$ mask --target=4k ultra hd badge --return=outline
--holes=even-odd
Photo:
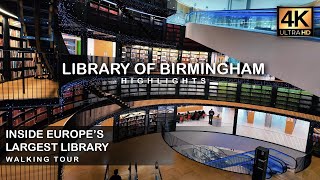
[[[292,37],[307,36],[313,36],[313,7],[278,7],[278,16],[277,14],[278,27],[277,32],[278,36]]]

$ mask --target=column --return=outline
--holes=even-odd
[[[11,70],[10,63],[10,50],[9,52],[10,46],[10,41],[9,26],[9,22],[7,17],[3,16],[3,51],[4,49],[3,55],[4,59],[3,64],[3,75],[6,81],[11,80],[11,75],[10,68]]]
[[[251,9],[251,0],[247,0],[246,10],[247,9]]]
[[[253,111],[247,111],[247,123],[250,124],[254,124],[254,118],[255,112]]]
[[[48,124],[50,124],[54,122],[55,120],[53,114],[53,110],[52,106],[47,106],[47,112]]]
[[[272,114],[267,113],[266,115],[265,122],[265,127],[270,128],[271,128],[272,122]]]
[[[205,95],[205,99],[209,99],[209,93],[210,79],[208,78],[206,78],[205,91],[204,89]]]
[[[241,99],[242,86],[242,82],[238,81],[237,84],[236,98],[236,102],[240,103]]]
[[[235,108],[234,120],[233,129],[233,135],[236,135],[237,127],[238,113],[238,108]]]
[[[289,118],[289,116],[286,120],[285,132],[286,134],[290,134],[290,136],[293,132],[295,126],[295,122],[296,120],[292,118]]]
[[[81,55],[86,56],[88,55],[88,39],[86,34],[82,34],[81,37]]]
[[[121,58],[122,56],[122,43],[117,41],[116,44],[116,58],[115,62],[118,63],[119,63],[123,60]]]
[[[308,137],[307,141],[306,152],[307,153],[311,152],[313,148],[313,133],[315,125],[315,124],[314,122],[310,122]]]
[[[277,87],[273,86],[272,88],[271,95],[271,102],[270,107],[275,107],[276,106],[277,92]]]

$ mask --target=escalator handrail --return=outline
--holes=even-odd
[[[282,171],[282,172],[279,173],[281,174],[286,172],[286,165],[284,165],[278,160],[280,159],[276,159],[270,156],[269,155],[269,159],[273,159],[272,160],[277,162],[281,165],[282,169],[281,167]],[[272,163],[274,162],[269,161],[268,162],[268,166],[269,164],[269,162],[270,162],[270,166],[271,164]],[[278,174],[278,173],[274,171],[273,170],[274,174]],[[271,171],[273,169],[270,167]]]
[[[287,167],[287,164],[281,159],[276,157],[269,154],[269,158],[280,163],[282,166]]]
[[[268,178],[269,177],[265,177],[268,179],[272,177],[273,176],[271,168],[267,166],[267,169],[268,169],[269,169],[269,173],[270,177]],[[267,175],[268,174],[268,170],[267,171]]]
[[[278,153],[288,157],[294,160],[295,164],[294,170],[297,166],[297,162],[296,159],[289,155],[277,150],[270,148],[268,148],[269,150],[274,151]],[[283,159],[270,154],[269,152],[269,157],[272,157],[277,159],[283,163],[288,167],[289,164],[290,166],[290,164],[285,162]],[[253,152],[255,151],[250,151]]]
[[[295,164],[294,170],[295,169],[297,168],[297,160],[293,157],[280,151],[276,150],[272,148],[269,148],[269,150],[274,151],[278,153],[288,157],[294,160]],[[287,165],[289,164],[287,163],[286,163]]]
[[[282,173],[286,172],[287,168],[287,162],[286,164],[283,160],[272,155],[271,156],[269,152],[269,157],[267,158],[269,158],[279,163],[280,163],[280,164],[284,169]],[[253,151],[249,152],[247,153],[250,153],[255,152]]]

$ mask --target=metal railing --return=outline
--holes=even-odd
[[[44,64],[41,60],[38,53],[34,51],[18,50],[0,50],[0,59],[2,59],[0,62],[0,101],[7,100],[13,100],[36,99],[43,99],[58,98],[59,83],[51,79],[51,76],[48,71]],[[48,58],[53,56],[53,54],[45,54]]]
[[[231,155],[213,159],[208,161],[210,158],[205,151],[201,151],[196,147],[199,145],[193,145],[177,137],[170,132],[162,131],[162,136],[165,142],[171,147],[179,153],[190,159],[207,165],[213,167],[229,171],[245,174],[252,174],[253,164],[253,160],[255,155],[255,151],[250,151],[238,154]],[[270,148],[269,151],[269,159],[267,171],[267,177],[271,178],[272,175],[285,173],[287,171],[287,167],[294,170],[294,172],[300,172],[310,164],[311,160],[311,155],[309,154],[303,157],[295,158],[289,155],[274,149]],[[193,154],[193,150],[201,154]]]
[[[190,13],[186,15],[186,23],[190,22],[193,23],[203,24],[213,26],[229,28],[242,30],[261,33],[267,34],[276,35],[277,25],[277,9],[260,9],[256,10],[232,10],[224,11],[226,10],[214,11],[195,11]],[[315,7],[314,10],[315,18],[314,23],[315,21],[315,29],[320,29],[320,20],[319,16],[320,12],[320,8]],[[320,34],[316,33],[317,37],[307,38],[305,39],[315,40],[319,40]]]

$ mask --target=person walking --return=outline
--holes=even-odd
[[[213,121],[214,112],[212,108],[209,112],[209,124],[212,125],[212,119]]]

